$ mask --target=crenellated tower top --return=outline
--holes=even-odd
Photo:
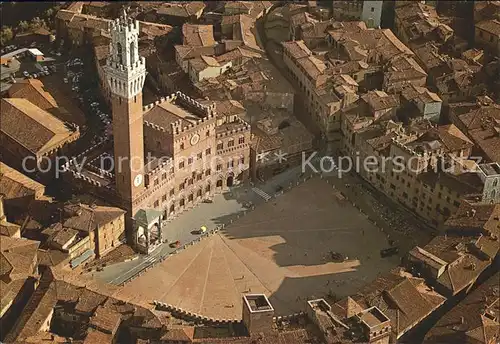
[[[111,34],[110,55],[104,68],[107,80],[112,93],[123,98],[131,98],[141,93],[146,74],[145,58],[139,56],[138,45],[139,33],[140,33],[138,21],[128,17],[125,11],[123,15],[119,18],[110,22],[109,27]]]

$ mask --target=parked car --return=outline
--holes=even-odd
[[[380,252],[381,257],[384,258],[389,257],[395,255],[399,253],[399,249],[396,245],[395,247],[385,248],[387,249],[382,249]]]
[[[64,83],[68,83],[68,79],[66,78],[63,79]]]
[[[30,74],[26,71],[23,71],[23,75],[24,77],[28,77],[29,75]]]
[[[176,241],[171,243],[170,246],[172,248],[176,248],[180,247],[180,241],[178,240]]]
[[[337,262],[341,263],[346,261],[347,259],[347,257],[342,254],[338,252],[336,252],[330,251],[330,257],[333,262]]]

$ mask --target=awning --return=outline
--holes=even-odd
[[[70,261],[70,264],[71,268],[75,268],[88,259],[93,256],[94,256],[94,251],[90,249],[87,250],[79,256]]]

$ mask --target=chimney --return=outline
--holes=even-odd
[[[4,208],[4,200],[5,196],[4,194],[0,194],[0,222],[3,221],[7,220],[6,219]]]
[[[273,326],[274,309],[267,298],[264,294],[245,294],[243,297],[242,321],[250,335],[254,335],[260,333],[267,333],[272,332]]]
[[[464,324],[465,320],[463,316],[461,316],[460,320],[461,324]]]

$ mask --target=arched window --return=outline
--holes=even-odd
[[[493,182],[493,187],[496,187],[498,183],[498,179],[495,179]]]
[[[495,189],[494,191],[493,189],[491,192],[491,198],[494,199],[495,199],[496,193]]]
[[[132,42],[130,44],[130,64],[132,65],[134,61],[134,52],[135,44],[136,43]]]
[[[118,42],[117,45],[117,56],[120,64],[123,64],[122,53],[122,48],[121,43]]]

